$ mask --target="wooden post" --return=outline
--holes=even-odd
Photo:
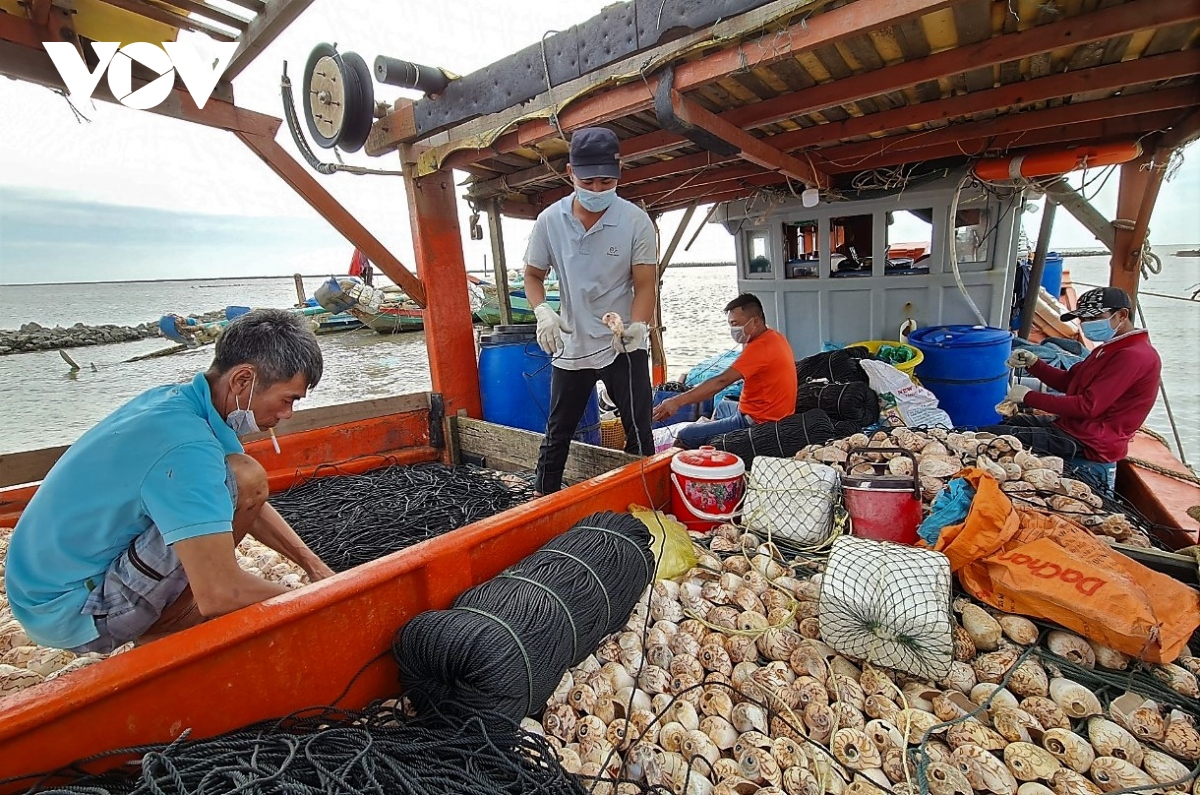
[[[1114,243],[1110,265],[1109,285],[1124,289],[1135,302],[1140,278],[1140,255],[1142,243],[1145,238],[1145,226],[1140,240],[1135,240],[1136,221],[1146,207],[1147,217],[1157,197],[1157,183],[1152,187],[1154,169],[1147,167],[1153,160],[1149,154],[1121,165],[1116,218],[1113,223],[1114,229]]]
[[[307,297],[302,275],[297,272],[294,276],[294,280],[297,298],[297,306],[302,306],[307,302]]]
[[[1028,289],[1023,301],[1018,333],[1019,338],[1028,339],[1036,310],[1045,263],[1050,244],[1050,237],[1057,207],[1057,203],[1047,195],[1040,226],[1030,276]]]
[[[502,221],[499,198],[493,198],[488,202],[487,211],[493,258],[493,269],[496,285],[501,324],[509,326],[512,322],[512,314],[508,283],[506,257],[503,238]]]
[[[684,214],[666,250],[660,259],[657,270],[655,312],[650,337],[650,347],[652,371],[652,384],[656,386],[668,380],[667,365],[662,330],[661,303],[662,280],[666,270],[695,212],[697,204],[694,202],[685,209]],[[655,218],[655,227],[658,231],[657,217]]]
[[[1141,253],[1148,234],[1148,227],[1166,171],[1172,150],[1157,149],[1147,163],[1147,170],[1140,172],[1148,175],[1145,184],[1137,214],[1130,234],[1128,258],[1124,264],[1125,271],[1132,271],[1140,278]],[[1127,290],[1136,303],[1136,294],[1137,282],[1135,281],[1133,290]]]
[[[425,337],[430,366],[433,390],[444,396],[446,416],[454,416],[464,409],[469,417],[482,417],[479,381],[470,305],[466,288],[466,271],[457,210],[453,173],[441,171],[419,178],[415,177],[415,157],[411,151],[404,151],[404,176],[418,277],[429,295],[437,298],[428,303],[425,313]]]

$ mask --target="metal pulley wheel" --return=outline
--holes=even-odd
[[[373,119],[374,105],[372,74],[365,62],[358,54],[351,52],[339,54],[334,45],[322,43],[313,48],[306,63],[304,81],[307,100],[304,105],[308,130],[319,147],[327,149],[338,147],[347,152],[355,152],[362,148],[368,136]]]

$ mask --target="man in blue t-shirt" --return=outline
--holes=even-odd
[[[248,534],[301,566],[314,581],[333,574],[267,501],[268,483],[264,467],[244,453],[238,436],[274,427],[320,379],[324,362],[315,336],[302,317],[283,310],[255,310],[230,323],[216,342],[213,365],[188,383],[154,388],[133,399],[84,434],[50,470],[15,527],[8,550],[5,577],[11,611],[34,643],[78,652],[107,652],[129,641],[146,642],[288,591],[239,568],[234,547]]]

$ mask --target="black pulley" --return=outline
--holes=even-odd
[[[332,44],[320,43],[312,51],[305,66],[304,87],[307,96],[304,106],[308,130],[319,147],[327,149],[337,146],[347,152],[356,152],[363,146],[369,133],[373,117],[374,101],[371,72],[361,57],[351,51],[340,55]]]

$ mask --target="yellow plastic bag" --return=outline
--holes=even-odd
[[[672,516],[637,505],[629,505],[630,513],[646,525],[652,536],[652,545],[651,550],[657,561],[657,579],[671,579],[681,576],[696,565],[697,559],[686,527]]]

